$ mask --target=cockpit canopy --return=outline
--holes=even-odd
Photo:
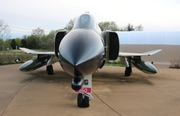
[[[75,22],[74,25],[73,29],[77,28],[88,29],[92,29],[97,30],[97,28],[98,28],[95,20],[93,16],[88,13],[87,13],[80,15]]]

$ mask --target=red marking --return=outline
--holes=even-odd
[[[77,93],[91,93],[92,92],[92,88],[89,88],[83,87],[79,90],[74,91]]]

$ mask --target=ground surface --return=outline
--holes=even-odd
[[[85,116],[119,116],[171,116],[179,116],[180,112],[180,69],[170,69],[164,66],[157,66],[160,72],[154,75],[145,74],[133,68],[133,73],[131,77],[123,77],[124,68],[120,67],[106,66],[102,69],[97,71],[93,76],[93,93],[94,99],[91,100],[91,104],[89,108],[77,108],[76,103],[77,96],[72,90],[70,84],[72,78],[64,72],[57,62],[54,66],[55,71],[55,75],[51,76],[47,75],[44,67],[32,72],[24,73],[17,70],[20,65],[21,64],[0,66],[0,115],[3,116],[64,116]]]

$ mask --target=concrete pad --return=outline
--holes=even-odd
[[[33,75],[29,75],[26,73],[21,73],[18,71],[18,67],[21,65],[3,65],[5,66],[0,66],[0,114],[2,114],[11,101],[16,95],[27,83],[31,81],[34,77]]]
[[[53,65],[55,70],[55,74],[51,76],[47,75],[44,67],[32,72],[25,73],[18,71],[19,64],[15,65],[0,66],[0,74],[4,76],[0,76],[0,106],[1,116],[38,116],[53,116],[60,115],[89,116],[95,115],[102,116],[146,116],[167,116],[171,115],[175,116],[179,116],[180,112],[180,84],[179,69],[170,69],[164,66],[158,66],[159,71],[156,75],[145,74],[134,68],[132,76],[128,77],[124,77],[124,67],[120,67],[106,66],[99,70],[93,74],[93,93],[94,99],[91,100],[90,108],[78,108],[76,104],[77,95],[73,91],[70,86],[72,77],[65,73],[59,65],[58,63]]]

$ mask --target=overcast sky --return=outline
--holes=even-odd
[[[97,22],[108,21],[115,21],[119,27],[124,27],[129,23],[135,26],[140,24],[144,27],[144,31],[180,31],[180,0],[106,0],[49,0],[0,0],[0,20],[4,20],[6,24],[10,25],[11,33],[12,37],[31,34],[32,29],[39,27],[45,30],[46,33],[48,33],[52,30],[60,29],[65,27],[69,20],[74,18],[87,11],[94,15],[97,21]]]

